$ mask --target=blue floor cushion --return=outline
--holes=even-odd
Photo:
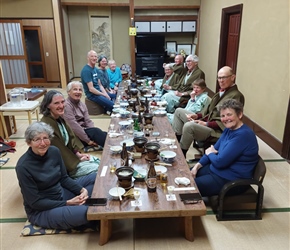
[[[21,235],[24,236],[44,235],[57,234],[76,233],[82,233],[98,231],[98,228],[95,228],[85,227],[81,229],[69,229],[65,230],[57,229],[49,229],[33,225],[27,220],[25,223],[24,227],[21,232]]]

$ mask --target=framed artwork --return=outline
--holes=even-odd
[[[181,54],[180,53],[182,49],[184,51],[186,55],[190,55],[192,51],[192,45],[190,44],[177,44],[177,53]]]
[[[112,44],[111,23],[111,18],[108,16],[95,16],[91,15],[90,17],[91,39],[91,48],[96,51],[98,55],[105,55],[108,59],[113,57]]]
[[[176,42],[174,41],[168,41],[167,43],[166,41],[166,46],[167,54],[173,54],[171,53],[175,54],[176,52]]]

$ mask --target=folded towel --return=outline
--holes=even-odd
[[[185,185],[186,186],[190,184],[190,180],[188,178],[184,177],[176,177],[175,179],[175,183],[178,185],[182,184],[180,185]]]

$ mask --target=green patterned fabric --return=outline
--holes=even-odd
[[[21,235],[24,236],[29,236],[44,235],[57,234],[76,233],[83,233],[97,231],[97,228],[93,229],[94,228],[84,228],[80,230],[74,229],[63,230],[59,229],[48,229],[41,227],[33,225],[27,220],[25,223],[24,227],[21,232]]]

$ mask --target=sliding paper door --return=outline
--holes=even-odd
[[[30,80],[28,70],[27,59],[26,52],[24,48],[24,35],[21,21],[9,20],[0,20],[0,58],[2,65],[4,81],[7,88],[22,87],[30,87]]]

